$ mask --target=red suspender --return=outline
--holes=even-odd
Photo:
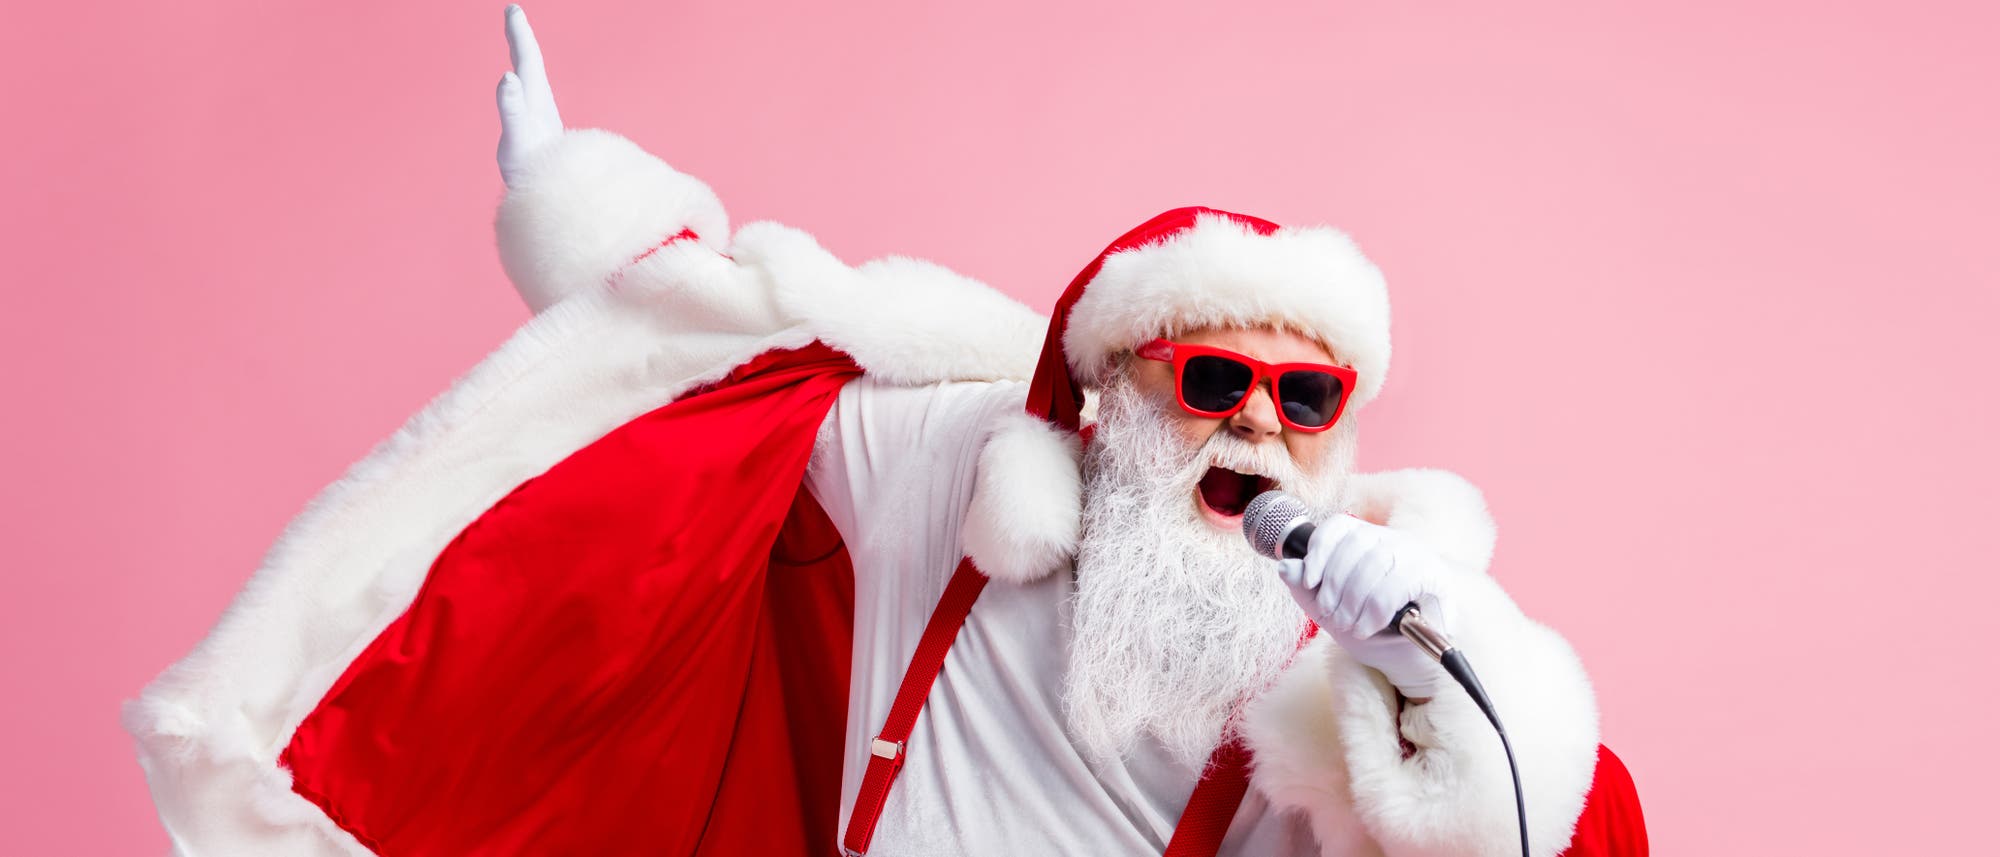
[[[975,601],[989,579],[967,557],[961,561],[926,626],[883,727],[874,740],[870,757],[842,844],[847,855],[865,855],[894,780],[900,770],[907,741],[949,650]]]
[[[926,626],[883,727],[875,739],[842,845],[844,854],[852,856],[866,854],[893,783],[902,766],[906,744],[949,651],[972,606],[989,579],[967,557],[961,561]],[[1250,752],[1236,739],[1216,748],[1182,815],[1163,857],[1211,857],[1215,855],[1247,790]]]
[[[1237,737],[1217,747],[1180,818],[1163,857],[1214,857],[1247,791],[1251,754]],[[1320,630],[1315,623],[1308,622],[1298,644],[1301,650]]]
[[[1197,784],[1177,824],[1163,857],[1212,857],[1216,854],[1247,791],[1250,753],[1237,738],[1220,745],[1212,754],[1202,778]]]

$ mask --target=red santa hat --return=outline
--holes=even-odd
[[[1349,414],[1375,396],[1383,383],[1390,357],[1389,310],[1384,277],[1345,234],[1327,227],[1289,228],[1255,217],[1198,206],[1166,211],[1119,237],[1076,276],[1055,307],[1029,396],[1028,411],[1061,427],[1076,431],[1085,388],[1101,384],[1120,355],[1149,340],[1212,326],[1275,326],[1313,338],[1359,376],[1348,406]]]

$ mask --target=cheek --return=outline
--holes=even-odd
[[[1206,443],[1222,424],[1223,420],[1200,418],[1181,411],[1174,415],[1174,424],[1176,431],[1190,454]]]
[[[1157,413],[1167,420],[1174,435],[1181,439],[1190,454],[1204,444],[1223,424],[1225,420],[1200,417],[1186,412],[1179,404],[1174,390],[1171,371],[1159,366],[1155,366],[1137,376],[1139,391],[1156,406]]]
[[[1332,432],[1322,432],[1313,434],[1293,433],[1288,439],[1287,448],[1294,462],[1309,474],[1317,471],[1325,455]]]

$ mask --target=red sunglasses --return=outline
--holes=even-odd
[[[1280,422],[1294,430],[1311,433],[1328,430],[1336,423],[1357,380],[1354,369],[1319,363],[1268,364],[1225,349],[1153,339],[1134,350],[1139,357],[1173,364],[1177,401],[1188,413],[1209,418],[1226,418],[1240,411],[1250,398],[1248,394],[1267,378],[1272,380],[1272,393]]]

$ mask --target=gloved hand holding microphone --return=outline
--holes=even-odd
[[[1405,697],[1427,701],[1455,682],[1435,659],[1389,625],[1404,606],[1415,603],[1426,624],[1449,637],[1455,607],[1449,593],[1453,574],[1439,554],[1417,537],[1349,515],[1339,515],[1317,524],[1308,542],[1305,557],[1281,559],[1280,575],[1306,614],[1359,662],[1382,673]]]

